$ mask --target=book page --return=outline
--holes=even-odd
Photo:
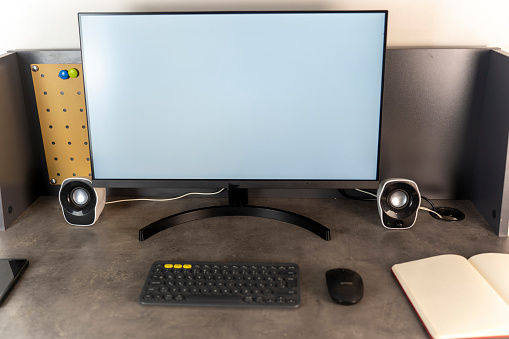
[[[509,335],[509,306],[499,296],[487,282],[465,258],[455,255],[443,255],[395,265],[391,268],[430,334],[434,338],[465,338],[499,336]]]
[[[492,286],[505,301],[509,306],[509,254],[495,253],[484,253],[472,257],[468,260]]]

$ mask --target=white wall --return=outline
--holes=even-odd
[[[314,0],[125,0],[0,0],[0,54],[13,49],[40,49],[79,48],[77,13],[88,11],[160,11],[233,10],[267,10],[286,9],[290,10],[313,9],[317,10],[368,9],[389,9],[388,45],[393,48],[406,46],[415,47],[423,46],[432,47],[499,47],[509,52],[509,0]]]

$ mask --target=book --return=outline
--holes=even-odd
[[[392,269],[393,272],[431,337],[435,339],[452,338],[478,338],[509,337],[509,254],[491,253],[483,253],[467,259],[461,256],[452,254],[436,256],[394,265]]]

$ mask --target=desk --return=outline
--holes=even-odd
[[[380,224],[375,203],[341,199],[252,199],[252,204],[289,210],[317,220],[331,229],[332,240],[328,242],[305,230],[282,222],[250,217],[231,217],[202,220],[168,229],[142,242],[138,242],[138,229],[153,221],[187,209],[227,203],[224,198],[188,198],[168,203],[136,202],[107,205],[98,222],[93,227],[75,227],[65,224],[57,197],[40,197],[6,232],[0,232],[0,258],[29,258],[31,264],[0,310],[0,337],[9,338],[248,338],[429,338],[390,270],[392,264],[440,254],[455,253],[468,257],[481,252],[509,252],[509,241],[505,238],[498,238],[469,201],[437,201],[435,205],[456,207],[465,212],[467,219],[458,223],[440,221],[423,212],[419,214],[416,225],[408,230],[386,230]],[[155,307],[139,305],[138,298],[151,263],[159,259],[231,261],[294,262],[301,266],[301,306],[297,309],[262,309]],[[328,295],[324,275],[327,270],[336,267],[352,268],[362,275],[365,286],[365,296],[357,306],[341,306],[333,303]]]

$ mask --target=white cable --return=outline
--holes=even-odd
[[[422,206],[418,208],[421,210],[427,211],[436,215],[441,219],[443,219],[442,215],[435,211],[425,207],[422,207]]]
[[[356,191],[369,195],[376,197],[377,197],[377,195],[373,193],[359,189],[355,189]]]
[[[117,200],[104,203],[106,204],[110,204],[122,202],[142,201],[161,202],[171,201],[183,198],[190,195],[215,195],[220,193],[226,189],[224,188],[223,188],[216,192],[206,193],[194,192],[190,192],[183,195],[171,198],[159,199],[145,198],[127,199],[121,200]]]

